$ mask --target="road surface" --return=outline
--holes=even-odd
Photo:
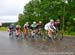
[[[65,38],[61,41],[59,42],[53,43],[50,41],[38,41],[24,40],[25,39],[19,40],[14,39],[16,38],[13,39],[9,38],[8,33],[9,32],[1,31],[0,32],[0,55],[75,55],[74,51],[75,53],[75,38]]]

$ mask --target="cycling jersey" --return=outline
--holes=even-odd
[[[16,25],[16,30],[20,30],[21,28],[21,26],[20,25]]]
[[[38,23],[37,26],[37,28],[42,28],[42,24]]]
[[[11,29],[15,30],[16,29],[15,25],[10,25],[9,27],[10,31]]]
[[[28,32],[29,24],[25,24],[24,27],[24,34],[27,34]]]
[[[60,24],[61,23],[56,21],[54,24],[56,27],[60,25]]]
[[[55,29],[56,31],[56,29],[54,25],[54,23],[50,22],[46,24],[44,28],[44,29],[48,31],[48,30],[52,30],[50,31],[54,32]]]
[[[37,29],[37,24],[32,24],[31,27],[32,30]]]
[[[60,24],[59,20],[58,22],[57,20],[54,24],[54,25],[59,31],[61,29]]]
[[[26,29],[30,28],[29,27],[29,24],[25,24],[24,27]]]

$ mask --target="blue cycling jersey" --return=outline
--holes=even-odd
[[[9,29],[15,29],[17,28],[13,25],[11,25],[10,24]]]

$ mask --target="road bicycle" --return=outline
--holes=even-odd
[[[62,30],[57,30],[59,29],[55,30],[53,31],[55,32],[48,31],[44,31],[43,34],[43,38],[41,39],[47,40],[58,41],[62,40],[64,36],[63,37],[63,33]]]
[[[14,29],[10,29],[8,30],[9,34],[9,37],[13,38],[15,36],[14,32],[16,31]]]

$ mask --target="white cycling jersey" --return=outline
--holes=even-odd
[[[45,23],[44,29],[47,30],[51,30],[53,33],[55,29],[56,31],[56,26],[55,28],[54,23],[50,22],[46,24]]]

